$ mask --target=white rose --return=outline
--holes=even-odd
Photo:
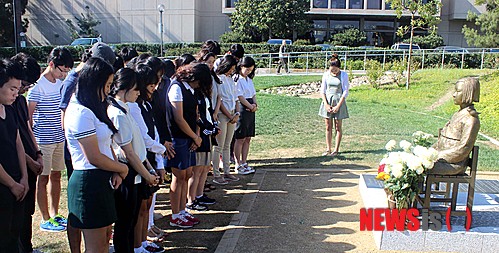
[[[428,152],[428,159],[431,161],[436,161],[438,158],[438,152],[437,150],[433,148],[429,148],[427,152]]]
[[[415,156],[416,154],[416,156],[421,158],[425,158],[427,152],[427,148],[426,148],[422,146],[418,145],[414,147],[413,152]]]
[[[411,150],[412,144],[409,142],[405,140],[401,140],[399,144],[402,149],[406,152],[411,152]]]
[[[420,167],[416,169],[416,173],[419,175],[423,173],[424,171],[423,167]]]
[[[396,141],[394,140],[390,140],[390,141],[386,143],[385,148],[385,149],[389,151],[393,151],[395,149],[396,145]]]
[[[384,172],[387,174],[390,174],[392,170],[391,167],[391,165],[387,163],[388,164],[385,164]]]
[[[391,171],[393,176],[397,178],[400,178],[403,174],[403,164],[399,163],[396,163],[391,166],[392,171]]]
[[[414,158],[409,160],[407,160],[407,165],[410,170],[416,171],[420,169],[423,169],[422,160],[419,158],[414,156]]]
[[[422,164],[424,168],[428,169],[432,169],[434,165],[434,162],[427,159],[423,159]]]

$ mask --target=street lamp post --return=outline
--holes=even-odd
[[[162,58],[163,54],[163,13],[165,9],[165,6],[162,4],[161,4],[157,6],[158,12],[159,10],[160,16],[159,29],[161,42],[160,47],[160,55]]]

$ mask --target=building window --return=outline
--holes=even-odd
[[[327,20],[313,20],[313,27],[316,29],[327,29]]]
[[[359,28],[359,21],[349,20],[330,20],[330,26],[331,34],[334,34],[347,29],[355,28]]]
[[[322,43],[327,40],[329,39],[325,36],[327,36],[327,32],[325,31],[319,30],[317,31],[318,30],[314,31],[314,38],[316,43]]]
[[[331,0],[331,8],[334,9],[346,9],[346,0]]]
[[[349,9],[362,9],[364,8],[363,4],[364,0],[350,0]]]
[[[313,7],[316,8],[328,8],[328,0],[314,0],[313,3]]]
[[[393,21],[370,21],[366,20],[364,23],[364,30],[377,30],[375,31],[384,30],[393,31],[394,29],[394,25],[395,25]]]
[[[226,0],[226,8],[235,8],[235,3],[239,0]]]
[[[381,10],[381,2],[383,1],[379,0],[368,0],[367,5],[367,9],[374,9]]]

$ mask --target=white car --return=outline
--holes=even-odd
[[[73,41],[70,45],[73,46],[91,46],[96,43],[98,42],[102,42],[102,38],[100,37],[96,37],[94,38],[79,38]]]
[[[409,50],[410,44],[408,43],[397,43],[393,45],[392,44],[391,49],[396,50]],[[416,44],[412,44],[412,50],[420,50],[421,48]]]

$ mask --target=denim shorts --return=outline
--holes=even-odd
[[[191,139],[173,138],[172,140],[174,151],[175,149],[175,155],[172,159],[167,161],[167,166],[178,169],[183,170],[196,165],[196,159],[195,152],[191,151],[190,147],[193,141]]]

